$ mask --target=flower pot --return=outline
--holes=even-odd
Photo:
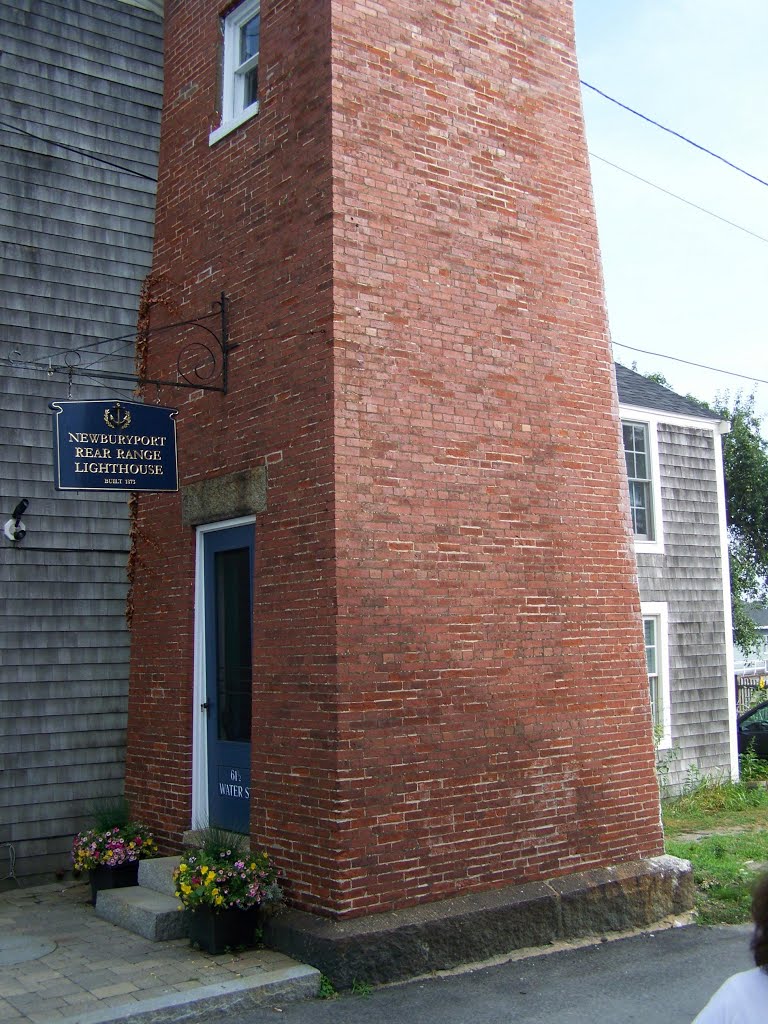
[[[217,910],[207,905],[186,911],[190,944],[212,954],[221,954],[229,950],[253,946],[255,942],[255,934],[259,918],[259,908]]]
[[[139,860],[111,867],[111,866],[100,865],[90,870],[89,877],[91,892],[91,903],[95,906],[98,892],[102,890],[134,886],[138,885],[138,878]]]

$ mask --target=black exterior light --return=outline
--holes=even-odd
[[[29,506],[29,499],[23,498],[18,503],[11,514],[11,518],[5,523],[3,532],[8,539],[15,542],[21,541],[24,537],[26,533],[26,528],[21,518]]]

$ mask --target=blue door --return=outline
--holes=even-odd
[[[207,532],[204,538],[205,621],[205,664],[206,686],[209,810],[209,824],[237,832],[249,834],[252,676],[252,609],[254,530],[252,524]]]

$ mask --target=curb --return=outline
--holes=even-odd
[[[318,994],[321,975],[315,968],[300,965],[295,967],[270,972],[270,977],[264,980],[242,979],[205,986],[193,990],[73,1015],[61,1019],[56,1024],[109,1024],[126,1021],[136,1024],[192,1024],[197,1021],[209,1020],[212,1012],[234,1012],[244,1010],[278,1000],[282,1002],[313,998]]]

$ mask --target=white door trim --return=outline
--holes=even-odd
[[[194,643],[192,741],[192,807],[190,827],[194,829],[206,827],[209,822],[207,739],[207,715],[202,706],[206,701],[206,666],[204,547],[205,534],[256,523],[256,516],[247,516],[196,527],[195,587],[194,602]]]

